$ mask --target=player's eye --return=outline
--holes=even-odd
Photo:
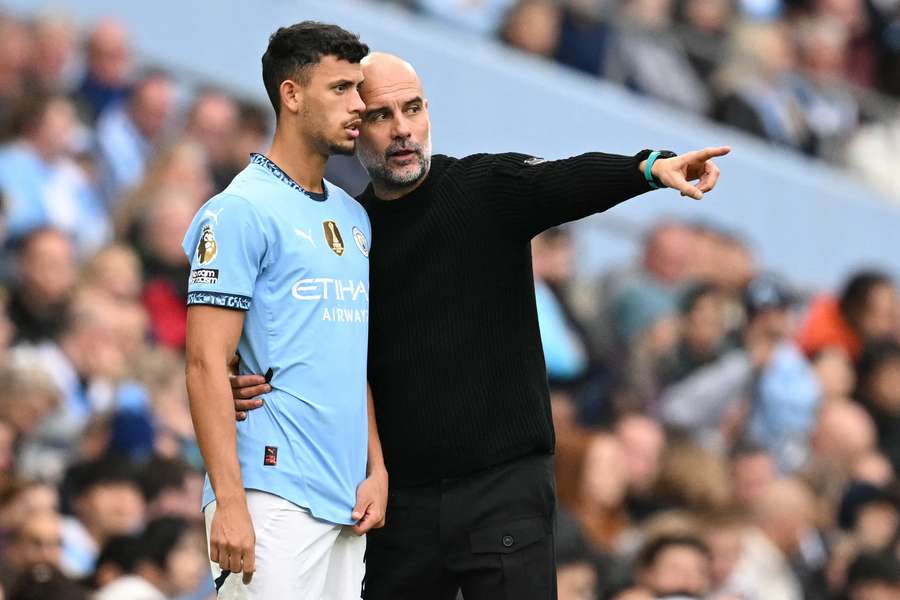
[[[421,105],[416,104],[418,105],[413,105],[409,107],[408,106],[407,112],[410,114],[416,114],[420,112],[422,107],[421,106]]]
[[[340,84],[334,87],[336,92],[341,93],[345,92],[347,89],[347,84]]]

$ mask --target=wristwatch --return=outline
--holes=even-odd
[[[652,166],[655,161],[661,158],[666,159],[676,157],[677,153],[667,150],[657,150],[650,152],[646,159],[646,163],[644,171],[644,177],[651,188],[656,189],[665,188],[666,186],[652,174]]]

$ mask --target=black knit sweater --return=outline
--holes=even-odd
[[[370,216],[373,234],[370,261],[371,292],[369,374],[384,454],[392,485],[414,485],[463,475],[527,455],[553,453],[554,439],[545,366],[537,317],[529,240],[545,229],[603,211],[650,189],[637,166],[648,154],[647,150],[633,157],[592,153],[558,161],[541,161],[522,154],[475,155],[460,159],[435,154],[429,175],[419,188],[398,200],[377,200],[370,185],[358,198]]]

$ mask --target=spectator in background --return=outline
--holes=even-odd
[[[681,441],[674,441],[667,446],[663,455],[661,467],[656,487],[657,500],[668,508],[679,509],[698,512],[713,512],[722,510],[728,506],[731,500],[731,492],[729,485],[727,461],[720,455],[689,442]]]
[[[202,513],[196,509],[201,498],[203,481],[202,475],[181,459],[155,456],[142,466],[139,477],[139,482],[144,497],[147,519],[166,517],[178,517],[192,521],[199,521],[202,517]]]
[[[210,89],[199,93],[190,109],[186,126],[186,133],[188,138],[201,146],[204,150],[213,184],[212,194],[222,191],[231,181],[234,175],[231,145],[238,131],[239,121],[238,105],[235,100],[223,92]],[[246,164],[246,155],[243,162]]]
[[[859,124],[859,107],[845,80],[845,71],[847,54],[848,32],[839,19],[820,17],[803,21],[797,26],[797,33],[800,68],[799,76],[792,79],[794,92],[813,139],[814,151],[817,155],[838,158],[841,149]]]
[[[643,587],[653,592],[656,598],[674,597],[703,598],[710,589],[711,559],[710,551],[700,538],[692,535],[664,535],[647,542],[641,550],[636,560],[637,581]]]
[[[149,208],[148,212],[139,225],[139,248],[146,276],[145,285],[142,297],[144,305],[150,316],[152,337],[165,347],[177,350],[183,349],[185,340],[187,313],[186,299],[190,266],[181,247],[181,238],[187,230],[199,205],[195,198],[182,192],[172,190],[158,198]]]
[[[813,511],[814,499],[807,488],[796,480],[786,479],[772,483],[765,491],[752,509],[752,520],[754,527],[748,529],[743,540],[743,552],[731,577],[736,588],[755,590],[757,600],[803,600],[803,590],[798,576],[790,562],[798,557],[802,542],[813,526]]]
[[[134,566],[134,574],[114,580],[97,593],[96,600],[132,600],[139,597],[143,600],[179,598],[197,590],[208,567],[203,553],[204,545],[203,534],[186,520],[172,517],[166,517],[150,521],[140,538],[141,549]]]
[[[39,94],[27,98],[19,107],[14,122],[15,142],[0,149],[0,184],[9,202],[7,221],[10,237],[18,237],[40,227],[56,227],[68,233],[75,242],[80,255],[85,255],[97,249],[109,238],[110,228],[108,218],[87,175],[72,158],[76,123],[74,106],[66,96]]]
[[[743,541],[747,524],[745,511],[727,510],[715,513],[709,513],[701,517],[701,538],[710,552],[710,596],[716,600],[757,600],[753,592],[755,588],[739,589],[733,575],[743,553]]]
[[[563,3],[558,42],[555,57],[558,62],[593,76],[602,76],[607,50],[612,33],[612,29],[607,20],[613,4],[607,0],[570,0]]]
[[[715,119],[776,143],[807,151],[812,150],[812,139],[799,104],[790,85],[789,75],[796,69],[796,57],[787,25],[776,23],[740,24],[732,34],[731,59],[715,78],[720,99],[714,111]]]
[[[142,269],[139,258],[133,248],[124,244],[118,243],[102,248],[86,264],[82,273],[82,285],[100,291],[113,299],[123,302],[131,302],[139,300],[143,281]]]
[[[798,334],[797,341],[808,357],[829,346],[841,347],[855,363],[858,359],[865,343],[893,336],[895,314],[898,305],[896,289],[888,276],[880,272],[867,270],[854,273],[847,282],[838,299],[826,294],[819,296],[812,301],[807,317]]]
[[[870,414],[877,428],[879,448],[891,462],[896,472],[900,472],[900,344],[893,341],[875,342],[866,348],[859,362],[859,383],[857,398]]]
[[[516,0],[481,0],[477,2],[472,2],[464,0],[411,0],[412,4],[422,12],[456,27],[483,35],[492,35],[499,31],[507,12],[515,4]]]
[[[897,557],[886,554],[862,554],[853,562],[848,571],[846,588],[844,593],[847,600],[893,600],[900,597],[900,562]]]
[[[212,192],[213,183],[209,173],[207,161],[202,146],[185,138],[160,147],[151,160],[139,185],[130,193],[124,197],[114,212],[116,233],[119,238],[133,245],[140,247],[139,228],[146,219],[160,197],[170,194],[188,195],[199,207]],[[247,166],[245,157],[243,166]]]
[[[680,0],[675,4],[676,16],[680,25],[676,32],[695,71],[705,81],[709,81],[721,62],[721,58],[727,50],[728,36],[733,17],[733,6],[729,0]]]
[[[3,557],[6,564],[10,567],[13,574],[18,575],[26,573],[32,568],[39,565],[46,565],[59,569],[61,562],[62,534],[62,523],[60,517],[57,513],[49,511],[28,513],[11,533]],[[3,583],[10,584],[11,580]]]
[[[8,310],[9,316],[16,325],[16,343],[40,343],[56,338],[62,330],[64,319],[76,280],[77,268],[74,247],[68,235],[57,229],[38,229],[31,232],[19,241],[15,269],[16,275]]]
[[[31,61],[31,55],[33,48],[33,41],[26,27],[20,22],[8,15],[0,14],[0,140],[9,135],[9,126],[7,122],[16,107],[20,105],[28,90],[26,79],[27,69]]]
[[[900,179],[894,176],[897,163],[897,157],[900,152],[900,107],[898,107],[894,115],[882,121],[875,121],[864,125],[855,132],[844,148],[844,162],[862,178],[880,189],[896,202],[900,202]],[[900,45],[898,45],[898,55],[900,55]]]
[[[856,374],[849,356],[843,348],[836,346],[832,346],[823,349],[812,355],[811,360],[822,390],[823,405],[833,401],[841,401],[851,396],[856,386]]]
[[[682,297],[679,305],[682,323],[680,339],[671,353],[663,359],[661,366],[661,382],[666,385],[681,380],[695,371],[719,358],[730,349],[730,342],[726,336],[727,332],[724,300],[717,287],[707,283],[701,283],[690,287]]]
[[[133,573],[138,559],[142,552],[142,544],[140,536],[136,534],[128,534],[110,537],[104,544],[96,561],[96,566],[93,574],[90,578],[90,587],[95,590],[103,588],[116,580]]]
[[[552,0],[520,0],[508,11],[501,33],[501,39],[510,46],[530,54],[550,59],[556,51],[559,43],[561,12],[557,3]]]
[[[69,87],[73,69],[76,36],[73,23],[66,15],[58,13],[48,13],[38,17],[32,25],[33,48],[29,74],[34,86],[49,93],[61,92]]]
[[[751,511],[771,484],[777,480],[778,476],[777,467],[772,456],[765,448],[749,444],[744,444],[736,447],[731,454],[731,471],[732,493],[735,507],[745,511]]]
[[[841,529],[849,533],[852,537],[855,545],[863,551],[880,552],[889,552],[897,534],[900,523],[900,507],[894,493],[869,483],[853,482],[847,488],[840,503],[838,513],[838,523]]]
[[[88,35],[86,46],[86,69],[83,77],[76,90],[76,94],[89,122],[94,123],[100,114],[107,108],[124,102],[128,95],[131,75],[132,61],[129,34],[123,24],[111,19],[100,20]]]
[[[627,496],[626,503],[630,517],[634,522],[639,523],[661,508],[653,493],[658,479],[662,458],[666,445],[666,434],[658,422],[643,415],[634,413],[624,415],[615,423],[614,432],[624,452],[627,483]]]
[[[66,476],[73,516],[65,519],[63,531],[63,545],[62,564],[65,571],[75,577],[84,577],[94,572],[96,560],[104,544],[114,536],[138,532],[143,524],[145,505],[137,482],[135,468],[121,459],[114,457],[104,457],[90,462],[77,464],[70,469]]]
[[[593,561],[593,555],[576,521],[563,514],[558,515],[554,540],[557,570],[557,600],[598,600],[598,578]]]
[[[236,174],[246,166],[249,154],[263,150],[270,135],[270,126],[269,115],[257,105],[245,102],[240,102],[239,107],[238,124],[236,134],[227,146],[230,151],[229,165],[232,173]],[[364,180],[368,181],[367,174]]]
[[[143,75],[135,84],[127,100],[120,104],[110,106],[97,120],[97,149],[99,165],[103,178],[103,194],[107,205],[114,208],[121,199],[122,194],[127,192],[140,182],[155,145],[159,143],[172,121],[175,107],[175,87],[169,76],[161,71],[151,71]]]
[[[81,585],[65,577],[58,569],[42,564],[34,567],[25,572],[16,582],[9,593],[8,600],[47,600],[51,598],[55,600],[88,600],[88,593]]]
[[[630,525],[626,506],[627,478],[623,448],[613,435],[596,433],[587,440],[584,450],[581,472],[581,487],[575,506],[570,507],[571,512],[578,520],[587,538],[595,548],[607,551],[616,551]]]
[[[711,102],[707,88],[694,69],[686,51],[677,36],[670,32],[673,11],[671,0],[627,0],[622,6],[623,26],[616,31],[609,47],[604,72],[606,77],[637,91],[689,111],[704,114],[710,110]]]
[[[572,243],[568,231],[563,228],[555,228],[543,232],[532,240],[532,263],[535,281],[535,292],[540,332],[549,379],[552,385],[556,382],[570,382],[583,378],[589,367],[589,348],[563,294],[564,288],[572,277]]]

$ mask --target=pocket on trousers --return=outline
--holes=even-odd
[[[518,551],[543,539],[551,533],[546,517],[530,517],[512,520],[501,524],[487,526],[471,531],[469,536],[471,552],[475,554],[489,553],[510,554]]]

